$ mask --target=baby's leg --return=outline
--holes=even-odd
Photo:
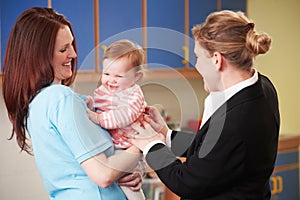
[[[145,200],[145,197],[143,192],[141,188],[139,191],[133,191],[129,188],[125,186],[121,186],[122,191],[123,191],[126,196],[128,200]]]
[[[142,189],[141,189],[138,191],[133,191],[129,188],[125,186],[120,186],[120,187],[126,196],[128,200],[145,200],[145,196]],[[141,171],[141,161],[139,161],[139,163],[135,170],[133,170],[140,173]],[[115,150],[116,155],[117,154],[125,150],[120,149],[116,149],[118,150]]]

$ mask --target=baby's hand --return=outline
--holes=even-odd
[[[88,110],[88,115],[89,119],[95,123],[95,124],[99,124],[99,122],[98,113],[94,112],[95,111]]]
[[[78,94],[81,99],[84,100],[87,106],[90,110],[93,110],[93,103],[94,105],[93,97],[88,95]]]
[[[86,96],[86,97],[85,101],[87,106],[91,111],[93,108],[93,103],[94,105],[93,98],[90,96]]]

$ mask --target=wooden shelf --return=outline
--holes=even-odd
[[[283,134],[279,136],[278,150],[278,154],[279,153],[289,152],[299,148],[300,138],[300,136],[298,135],[290,135],[288,134],[286,135]]]
[[[163,79],[170,79],[189,78],[201,78],[201,75],[199,74],[195,68],[188,68],[174,69],[170,68],[168,69],[146,69],[144,79],[148,80]],[[101,74],[100,72],[91,71],[87,71],[79,70],[75,81],[78,82],[98,82]],[[2,85],[2,73],[0,73],[0,85]]]
[[[169,68],[167,69],[146,69],[144,79],[146,80],[165,79],[170,79],[189,78],[201,78],[201,76],[197,71],[195,68],[187,68],[175,69]],[[76,80],[76,82],[98,82],[101,74],[100,72],[88,71],[79,71]]]

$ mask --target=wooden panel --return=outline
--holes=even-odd
[[[278,146],[278,152],[280,153],[294,151],[294,150],[298,150],[300,140],[300,136],[296,135],[280,135]]]

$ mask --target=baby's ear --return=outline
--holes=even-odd
[[[139,81],[143,76],[144,75],[142,71],[137,71],[135,74],[135,82]]]

